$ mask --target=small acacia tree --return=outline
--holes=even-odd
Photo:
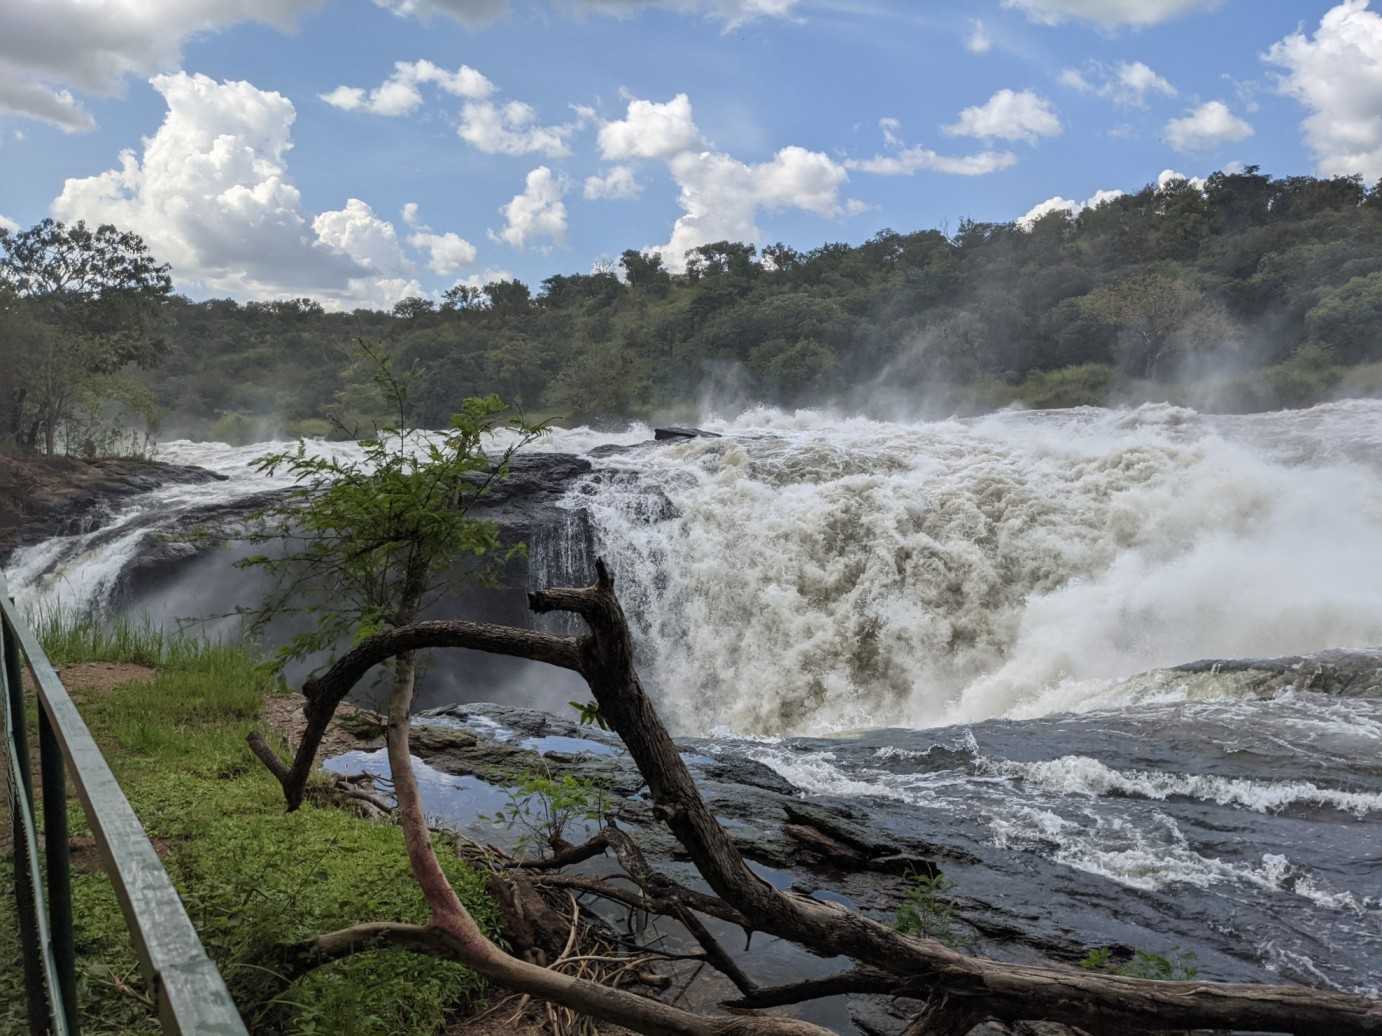
[[[345,455],[342,451],[314,452],[301,439],[294,448],[260,457],[256,468],[264,474],[288,473],[294,488],[261,513],[250,541],[278,545],[275,553],[254,554],[238,565],[268,572],[275,582],[260,604],[245,611],[257,631],[279,616],[306,617],[309,625],[278,649],[279,664],[329,651],[343,641],[354,641],[413,622],[446,582],[466,581],[490,585],[522,545],[501,546],[497,524],[474,516],[471,509],[507,471],[513,455],[545,431],[519,417],[504,418],[508,408],[495,396],[466,399],[444,432],[409,429],[409,390],[414,377],[397,369],[393,358],[382,348],[363,342],[356,346],[379,392],[393,410],[394,420],[359,442],[360,455]],[[394,680],[413,680],[414,666],[410,653],[394,660]],[[501,427],[512,431],[507,445],[491,456],[485,442]]]

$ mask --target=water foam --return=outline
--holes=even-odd
[[[1260,813],[1275,812],[1300,804],[1323,806],[1360,817],[1382,810],[1382,794],[1327,788],[1305,781],[1274,782],[1196,774],[1178,774],[1150,770],[1118,771],[1089,756],[1069,755],[1039,762],[983,761],[986,770],[1061,794],[1094,797],[1116,795],[1163,801],[1176,796],[1244,808]]]
[[[698,439],[606,463],[636,470],[640,487],[657,486],[670,498],[680,517],[651,525],[635,511],[647,496],[615,488],[587,498],[602,553],[614,560],[646,673],[673,725],[691,732],[723,727],[743,733],[822,733],[878,725],[924,726],[1059,710],[1102,692],[1134,673],[1199,657],[1279,654],[1382,642],[1382,484],[1366,463],[1369,443],[1382,438],[1382,403],[1351,403],[1300,413],[1212,419],[1175,407],[1004,414],[973,421],[896,424],[803,411],[756,410],[712,426],[726,438]]]

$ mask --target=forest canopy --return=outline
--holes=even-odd
[[[495,393],[535,415],[568,423],[620,423],[632,417],[692,412],[706,400],[726,409],[757,402],[786,406],[833,404],[862,412],[947,415],[1019,402],[1040,407],[1165,398],[1206,409],[1257,410],[1382,391],[1382,184],[1369,188],[1357,177],[1273,177],[1249,167],[1195,181],[1169,179],[1080,212],[1054,211],[1026,224],[962,221],[954,232],[882,230],[858,246],[830,242],[805,252],[783,244],[712,243],[688,252],[685,274],[671,274],[657,254],[632,250],[591,273],[550,276],[535,288],[517,281],[455,286],[436,300],[409,297],[389,311],[328,312],[311,299],[248,302],[158,296],[160,349],[132,355],[129,364],[160,410],[163,434],[245,441],[276,435],[348,435],[369,425],[383,405],[353,358],[358,338],[380,343],[415,380],[412,420],[419,426],[441,426],[461,399]],[[11,284],[0,317],[31,337],[44,319]]]

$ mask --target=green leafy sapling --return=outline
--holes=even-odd
[[[240,567],[266,571],[274,583],[258,607],[242,610],[256,631],[282,615],[307,619],[307,628],[290,638],[277,652],[277,665],[330,650],[343,640],[354,641],[412,622],[443,588],[461,581],[493,586],[507,561],[524,549],[521,545],[502,547],[496,523],[475,517],[471,511],[497,481],[507,475],[514,454],[546,431],[520,417],[506,417],[506,408],[496,396],[466,399],[444,432],[424,431],[409,427],[411,374],[399,371],[384,349],[360,342],[360,354],[371,367],[379,394],[389,402],[395,418],[360,442],[361,456],[313,452],[302,439],[293,448],[263,456],[255,463],[260,474],[291,476],[292,488],[260,514],[249,540],[271,548],[238,562]],[[501,427],[511,430],[507,445],[492,454],[486,448]]]

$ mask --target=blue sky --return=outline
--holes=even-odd
[[[1277,174],[1359,172],[1371,181],[1382,175],[1382,19],[1365,0],[977,0],[971,3],[834,0],[109,0],[7,0],[0,21],[0,218],[25,226],[47,215],[119,222],[142,232],[192,297],[313,295],[334,306],[388,305],[399,296],[510,273],[534,284],[554,272],[581,272],[627,248],[660,248],[675,268],[685,247],[730,235],[808,248],[828,240],[861,241],[884,226],[904,230],[1019,217],[1039,204],[1083,204],[1101,191],[1134,190],[1170,168],[1191,177],[1243,162]]]

